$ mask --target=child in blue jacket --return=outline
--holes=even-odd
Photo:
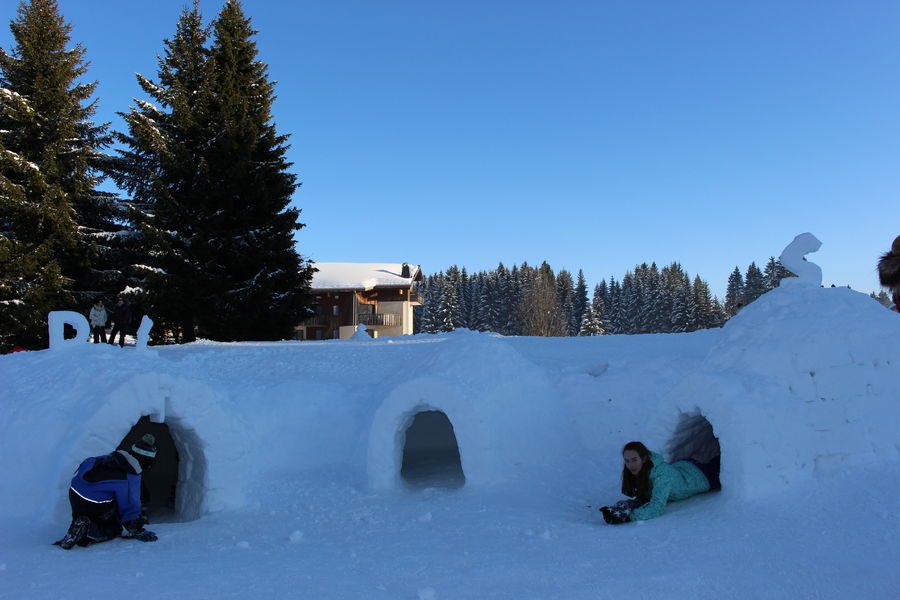
[[[151,434],[146,434],[128,450],[120,450],[103,456],[86,458],[79,466],[71,482],[69,497],[73,520],[66,534],[57,544],[68,550],[77,544],[83,546],[108,540],[117,537],[132,538],[147,542],[155,541],[157,536],[143,527],[145,522],[141,508],[141,479],[143,471],[150,468],[156,456],[155,437]]]

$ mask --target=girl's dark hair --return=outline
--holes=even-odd
[[[643,502],[649,502],[652,492],[652,483],[650,479],[650,472],[654,465],[648,449],[643,443],[637,441],[633,441],[626,444],[622,450],[622,455],[626,451],[630,450],[636,452],[644,462],[641,469],[637,475],[633,475],[623,464],[622,481],[622,493],[627,496],[635,498]]]

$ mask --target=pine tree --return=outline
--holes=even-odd
[[[594,319],[603,333],[607,333],[606,306],[606,298],[608,294],[608,289],[605,279],[595,286],[591,305]]]
[[[586,306],[578,334],[580,336],[591,336],[602,335],[604,332],[602,325],[595,315],[592,304],[588,303]]]
[[[609,301],[607,304],[607,332],[611,334],[617,334],[626,333],[625,326],[625,313],[623,305],[622,292],[621,287],[614,277],[611,277],[609,284]]]
[[[577,330],[579,330],[583,321],[585,312],[589,303],[588,288],[583,271],[579,269],[576,281],[573,302],[573,321],[577,326]]]
[[[525,280],[518,310],[522,320],[524,335],[549,337],[566,335],[566,324],[562,318],[556,286],[556,277],[548,263],[543,262],[539,269],[530,269],[524,264],[521,271]]]
[[[421,322],[419,326],[419,330],[424,333],[437,333],[440,329],[438,315],[440,299],[442,294],[442,289],[438,278],[434,275],[429,275],[423,283],[422,287],[423,301],[423,305],[421,315]]]
[[[33,0],[19,3],[17,18],[9,25],[15,42],[9,53],[0,48],[0,121],[0,142],[3,148],[3,204],[26,202],[31,206],[4,210],[1,262],[28,253],[25,264],[9,264],[27,280],[15,294],[32,298],[16,308],[15,328],[31,344],[42,345],[47,334],[30,329],[45,319],[36,313],[51,308],[83,309],[95,295],[108,293],[122,281],[115,246],[119,209],[112,196],[95,191],[101,177],[102,150],[110,143],[106,125],[95,126],[91,121],[97,105],[91,99],[97,84],[78,82],[87,73],[86,50],[79,44],[69,48],[71,26],[65,23],[55,0]],[[22,223],[38,218],[38,230],[21,232]],[[36,244],[28,240],[38,231],[53,237]],[[36,275],[35,260],[39,260],[43,274]],[[13,274],[4,270],[0,277],[5,280]],[[40,301],[32,294],[40,288]],[[34,252],[41,256],[37,259],[29,255]],[[27,321],[29,330],[21,329]]]
[[[778,258],[770,257],[763,272],[763,276],[764,286],[767,291],[775,288],[779,285],[781,280],[787,277],[793,277],[794,275],[784,267],[783,263]]]
[[[172,40],[164,40],[164,54],[159,60],[158,83],[142,75],[136,75],[139,86],[153,101],[140,101],[123,117],[128,127],[128,133],[118,133],[116,137],[124,146],[114,164],[113,176],[119,186],[131,194],[133,207],[130,217],[141,234],[140,241],[142,252],[135,259],[141,279],[137,286],[147,292],[147,301],[157,322],[156,332],[169,330],[177,343],[196,340],[196,314],[205,299],[201,284],[203,266],[195,252],[207,231],[199,227],[204,199],[209,194],[207,153],[213,136],[208,116],[209,107],[210,65],[206,44],[208,35],[196,0],[193,9],[183,9]]]
[[[714,314],[714,304],[712,294],[707,283],[701,279],[699,275],[694,278],[692,287],[695,312],[696,329],[707,329],[715,326],[716,320]]]
[[[268,67],[259,60],[254,31],[238,0],[227,0],[213,25],[214,39],[209,55],[210,69],[208,131],[216,133],[210,140],[206,172],[202,174],[206,191],[197,225],[199,233],[192,250],[198,260],[203,285],[198,325],[210,338],[219,340],[282,339],[290,336],[295,326],[306,314],[311,300],[309,289],[314,267],[296,252],[293,234],[304,226],[298,220],[300,210],[288,207],[298,183],[286,159],[287,136],[278,134],[271,113],[275,85],[268,79]]]
[[[744,279],[739,269],[736,265],[734,269],[729,277],[726,290],[724,309],[728,317],[734,316],[741,307],[745,305],[744,294]]]
[[[47,346],[47,313],[60,307],[68,281],[62,275],[57,256],[74,249],[76,236],[75,226],[63,194],[58,187],[49,185],[39,167],[4,147],[0,136],[0,353],[5,353],[15,346],[36,349]],[[24,98],[5,88],[0,88],[0,130],[9,131],[23,120],[38,117]]]
[[[747,304],[751,303],[767,291],[762,273],[755,263],[751,262],[747,269],[744,279],[744,297]]]
[[[451,278],[448,277],[443,279],[435,322],[438,331],[443,332],[450,332],[456,329],[456,319],[459,312],[459,305],[457,293],[458,289],[455,283]]]
[[[577,335],[580,322],[575,322],[575,310],[574,283],[570,272],[562,268],[556,278],[556,285],[557,301],[560,313],[559,317],[563,323],[563,335],[573,336]]]

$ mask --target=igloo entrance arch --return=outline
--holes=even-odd
[[[439,487],[454,488],[463,487],[465,480],[457,440],[451,421],[444,412],[437,410],[420,410],[412,416],[405,430],[400,477],[408,485],[418,487]]]
[[[407,431],[413,424],[418,414],[432,411],[441,413],[450,423],[458,451],[460,466],[464,475],[466,486],[478,486],[497,481],[502,476],[492,458],[497,456],[486,426],[486,418],[458,387],[434,378],[420,378],[407,381],[396,387],[384,400],[374,413],[369,430],[367,449],[367,474],[369,485],[376,489],[405,489],[408,485],[402,476]],[[414,429],[413,439],[419,434]]]
[[[680,413],[676,424],[666,444],[665,451],[667,457],[670,461],[685,460],[695,460],[702,463],[707,463],[719,457],[721,453],[719,442],[714,432],[713,426],[700,411],[692,413]]]
[[[196,433],[182,424],[178,418],[168,418],[163,422],[154,422],[147,416],[142,416],[119,445],[119,449],[128,449],[145,434],[150,433],[156,438],[157,457],[152,468],[142,474],[142,502],[151,522],[186,521],[197,519],[201,514],[206,464],[202,451],[202,445]]]

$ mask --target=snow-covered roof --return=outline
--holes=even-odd
[[[402,277],[403,263],[345,263],[315,262],[314,266],[319,270],[313,275],[312,290],[370,290],[377,287],[409,287],[416,281],[422,279],[420,265],[408,264],[410,277]]]

